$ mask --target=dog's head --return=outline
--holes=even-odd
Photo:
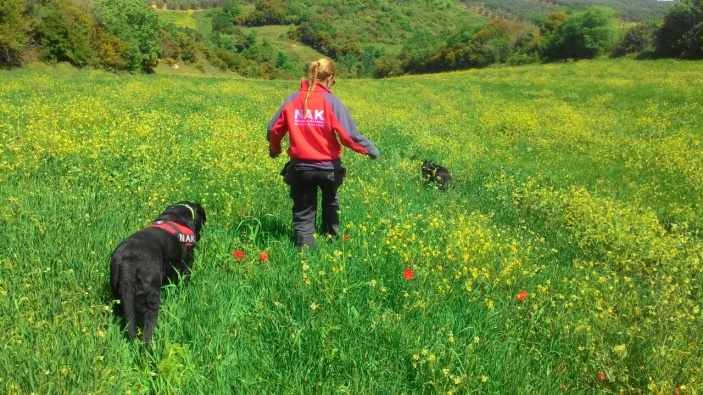
[[[206,213],[203,207],[199,204],[187,201],[181,201],[169,206],[156,220],[173,221],[192,229],[198,242],[200,239],[200,231],[206,220]]]
[[[437,168],[437,165],[431,161],[423,160],[422,167],[421,166],[422,175],[426,177],[434,177],[435,172]]]
[[[450,187],[452,181],[452,177],[450,172],[447,168],[430,161],[424,160],[421,167],[422,175],[428,182],[436,183],[438,188],[442,190],[445,190]]]

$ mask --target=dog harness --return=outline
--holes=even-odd
[[[191,229],[187,227],[172,221],[156,221],[149,226],[163,229],[169,232],[177,237],[180,243],[184,244],[186,247],[190,247],[194,246],[196,242],[196,238],[194,233]]]

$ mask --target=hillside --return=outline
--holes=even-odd
[[[353,41],[361,45],[375,44],[390,46],[398,46],[418,31],[426,31],[433,34],[440,34],[470,25],[479,27],[487,23],[487,18],[479,15],[458,2],[448,0],[427,2],[368,2],[360,1],[320,1],[304,2],[295,6],[272,2],[279,10],[274,11],[285,13],[290,26],[324,20],[330,33],[334,33],[334,40],[344,43]],[[164,22],[173,22],[180,26],[194,28],[204,34],[212,32],[204,18],[212,18],[212,11],[222,7],[204,8],[184,10],[165,7],[155,7]],[[252,3],[242,3],[241,9],[244,15],[256,15],[258,11]],[[249,27],[265,24],[272,25],[259,20],[253,21],[252,17],[239,24]]]
[[[450,24],[454,16],[458,16],[453,4],[463,4],[479,14],[490,17],[499,18],[525,18],[529,19],[555,11],[563,11],[571,9],[583,9],[594,5],[607,6],[620,11],[620,17],[625,20],[632,21],[639,21],[662,17],[668,8],[678,1],[636,0],[457,0],[435,0],[433,1],[411,2],[391,1],[381,2],[347,1],[343,2],[327,1],[312,1],[302,2],[312,15],[316,14],[321,15],[322,11],[329,12],[332,6],[332,16],[340,14],[340,6],[344,4],[344,15],[353,17],[360,11],[364,13],[372,9],[375,4],[382,4],[385,12],[396,5],[410,9],[420,9],[420,14],[424,14],[423,8],[432,8],[434,12],[441,14],[449,18]],[[145,0],[155,8],[167,10],[200,10],[223,6],[227,0]],[[248,10],[253,10],[255,1],[241,1]],[[351,14],[347,14],[350,10],[349,5],[353,6]],[[427,20],[432,22],[431,18]]]
[[[265,0],[141,0],[97,1],[54,0],[40,6],[24,7],[14,1],[0,8],[0,31],[8,32],[0,38],[0,68],[16,68],[37,61],[53,64],[66,62],[74,66],[119,71],[151,73],[160,60],[173,68],[181,62],[201,71],[211,67],[243,76],[270,79],[296,78],[307,60],[320,54],[335,59],[344,77],[363,78],[479,68],[500,64],[514,65],[568,60],[590,59],[608,54],[617,45],[617,56],[702,58],[698,21],[703,17],[699,0],[683,0],[679,2],[635,3],[622,0],[536,0],[489,2],[439,0],[413,1],[387,0],[325,0],[321,1]],[[648,20],[661,15],[667,9],[663,23]],[[588,7],[595,4],[606,4],[613,7]],[[646,24],[633,22],[647,18]]]
[[[197,31],[209,48],[204,57],[215,69],[232,70],[244,76],[268,78],[297,78],[308,60],[324,55],[333,58],[340,66],[340,75],[353,78],[380,77],[486,67],[497,64],[526,64],[539,62],[586,59],[604,55],[616,47],[620,55],[635,52],[649,57],[654,51],[654,37],[657,26],[649,20],[660,18],[674,2],[657,2],[649,4],[627,0],[514,0],[489,2],[440,0],[417,2],[387,1],[311,1],[303,2],[268,0],[255,2],[230,0],[224,6],[195,11],[176,11],[154,5],[161,20]],[[590,30],[599,37],[563,37],[571,32],[587,34]],[[593,5],[605,5],[616,12],[593,8]],[[585,28],[595,22],[599,29]],[[636,21],[648,20],[640,27]],[[548,15],[557,11],[552,21]],[[629,40],[620,45],[630,33]],[[207,66],[198,66],[202,72]]]
[[[246,2],[239,2],[235,13],[224,17],[225,10],[219,7],[195,10],[172,10],[162,6],[153,5],[161,21],[197,31],[208,46],[236,52],[259,65],[269,63],[284,71],[274,73],[273,78],[297,78],[306,63],[311,59],[323,56],[331,56],[340,63],[342,76],[367,77],[373,75],[373,61],[386,56],[398,56],[406,42],[419,34],[425,34],[436,37],[446,36],[457,30],[468,28],[476,31],[489,23],[490,19],[479,15],[459,3],[447,0],[428,2],[373,2],[357,1],[263,2],[256,5]],[[269,73],[253,65],[249,66],[250,74],[245,71],[242,75],[259,76]],[[225,69],[235,63],[242,64],[244,60],[228,62]],[[245,49],[253,42],[257,43],[258,48]],[[234,54],[225,54],[225,58],[239,56]],[[216,67],[223,63],[216,59]],[[280,64],[288,65],[282,68]]]
[[[460,0],[461,4],[465,4],[478,13],[495,18],[507,18],[511,19],[520,18],[532,19],[539,18],[551,12],[560,11],[580,10],[592,6],[607,6],[619,11],[619,18],[628,21],[642,21],[652,19],[661,19],[667,11],[676,1],[637,0]]]

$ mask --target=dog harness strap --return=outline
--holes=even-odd
[[[178,206],[182,206],[188,208],[190,211],[192,215],[192,218],[195,219],[195,213],[193,209],[190,205],[186,204],[177,204]]]
[[[153,227],[157,227],[165,230],[176,236],[181,243],[188,247],[194,246],[196,242],[195,234],[191,229],[185,226],[179,224],[172,221],[156,221],[149,226]]]
[[[163,224],[171,228],[172,229],[171,233],[175,234],[179,234],[182,233],[178,226],[172,222],[170,221],[164,221]]]

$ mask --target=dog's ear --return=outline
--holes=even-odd
[[[194,210],[195,216],[192,221],[193,226],[192,227],[196,236],[196,240],[199,241],[200,239],[200,231],[203,225],[207,221],[205,209],[201,205],[197,203],[189,203],[189,206]]]
[[[197,218],[198,216],[201,220],[202,225],[203,224],[205,223],[207,219],[206,217],[206,213],[203,207],[199,204],[194,204],[194,208],[197,214]]]
[[[192,229],[199,230],[201,226],[206,220],[206,216],[204,208],[200,204],[187,201],[179,201],[168,208],[163,214],[169,217],[163,219],[170,219],[174,220],[178,219],[188,225]]]

